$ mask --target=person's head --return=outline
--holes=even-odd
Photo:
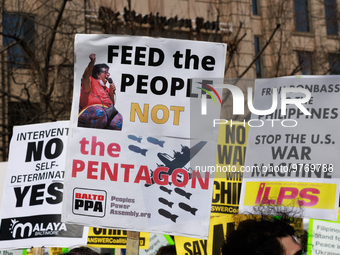
[[[95,79],[100,80],[101,80],[105,85],[110,75],[109,70],[109,66],[103,63],[104,64],[97,64],[93,67],[91,76]]]
[[[176,250],[175,245],[168,245],[160,247],[156,254],[157,255],[176,255]]]
[[[60,255],[99,255],[99,253],[87,247],[76,247],[78,248],[74,248],[68,251],[70,252],[62,254]]]
[[[255,218],[242,221],[238,225],[237,229],[228,233],[222,247],[222,255],[246,255],[250,254],[255,255],[298,255],[302,253],[301,248],[297,241],[294,228],[289,223],[288,219],[281,218],[279,219],[275,218],[270,220],[260,217]]]

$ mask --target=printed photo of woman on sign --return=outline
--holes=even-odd
[[[109,66],[106,64],[95,64],[96,59],[96,55],[92,53],[89,55],[90,61],[83,74],[82,79],[79,108],[78,123],[78,127],[95,128],[117,130],[122,130],[123,118],[122,116],[115,107],[116,87],[111,78],[110,79]]]

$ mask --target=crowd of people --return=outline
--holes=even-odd
[[[296,220],[296,215],[291,215],[285,212],[277,213],[275,216],[267,215],[245,215],[236,217],[235,225],[237,226],[235,230],[228,232],[221,247],[221,255],[249,255],[301,255],[303,252],[303,247],[299,242],[299,238],[296,231],[292,225],[292,221]],[[65,255],[101,255],[85,246],[80,248],[75,248]],[[156,255],[177,255],[175,245],[167,245],[159,248]]]

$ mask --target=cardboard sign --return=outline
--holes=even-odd
[[[303,217],[333,220],[337,219],[338,205],[338,186],[340,174],[337,170],[340,166],[339,158],[340,146],[340,138],[337,128],[340,123],[338,101],[340,91],[339,76],[299,76],[256,80],[254,98],[254,110],[268,110],[266,116],[252,114],[250,125],[241,196],[240,213],[253,211],[253,206],[264,205],[290,205],[290,207],[303,207]]]
[[[215,79],[223,76],[226,45],[221,44],[143,37],[95,35],[77,35],[75,43],[76,62],[75,67],[74,99],[72,108],[67,169],[65,197],[63,221],[97,227],[180,235],[207,238],[210,215],[210,208],[213,185],[213,176],[208,172],[195,171],[195,165],[215,165],[218,130],[213,128],[213,119],[219,117],[220,105],[215,106],[213,99],[201,100],[202,94],[206,95],[206,83],[212,84]],[[91,83],[91,89],[106,90],[102,85],[112,84],[109,75],[115,85],[115,108],[118,112],[112,120],[101,126],[103,119],[93,121],[92,116],[108,118],[109,114],[101,102],[95,105],[90,102],[107,99],[107,94],[95,95],[95,91],[84,92],[86,86]],[[86,70],[92,69],[92,64],[107,64],[88,82]],[[201,114],[202,107],[207,109],[207,115]],[[83,108],[83,101],[87,102],[87,106]],[[199,78],[200,82],[194,81],[193,78]]]
[[[90,227],[87,242],[87,246],[91,247],[106,248],[126,248],[127,236],[127,231],[110,229],[94,228]],[[140,243],[139,248],[142,249],[148,249],[149,245],[149,233],[141,232],[140,232]]]
[[[175,236],[175,241],[177,254],[192,254],[211,255],[220,254],[220,250],[226,234],[227,234],[227,231],[232,231],[234,228],[234,223],[232,215],[225,215],[227,216],[216,217],[212,217],[211,219],[209,233],[209,238],[208,240],[189,238]]]
[[[220,125],[217,149],[217,155],[215,172],[214,187],[211,211],[211,216],[222,216],[226,214],[237,214],[240,197],[243,172],[241,167],[243,167],[246,153],[246,146],[249,127],[247,124],[239,122],[234,122],[231,124]]]
[[[83,226],[67,224],[61,221],[61,217],[65,170],[65,162],[69,121],[62,122],[58,122],[14,127],[13,132],[13,136],[10,145],[10,149],[5,189],[2,201],[1,214],[0,248],[10,249],[37,246],[57,247],[86,244],[87,228],[85,234]]]

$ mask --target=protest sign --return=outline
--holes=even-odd
[[[177,254],[194,254],[209,255],[220,254],[221,252],[220,250],[225,237],[228,231],[232,231],[234,228],[234,224],[233,215],[229,214],[231,215],[227,215],[219,217],[212,217],[211,219],[209,231],[209,239],[207,240],[181,237],[175,236],[175,241]]]
[[[160,234],[151,233],[150,235],[149,242],[149,248],[147,249],[140,249],[139,251],[139,255],[156,255],[156,254],[160,247],[164,246],[169,245],[169,243],[165,237],[164,235]],[[171,237],[167,237],[170,238],[171,240]]]
[[[246,153],[246,148],[249,125],[241,122],[234,122],[231,124],[220,125],[219,130],[217,153],[213,195],[211,211],[211,216],[222,216],[226,214],[237,214],[241,190],[242,179],[243,171],[241,171],[241,167],[243,166]]]
[[[0,250],[0,255],[23,255],[23,251],[21,250]]]
[[[59,255],[63,253],[63,248],[59,247],[51,247],[49,251],[49,255]]]
[[[223,77],[226,44],[210,43],[143,37],[95,35],[76,35],[75,52],[76,56],[75,71],[74,96],[71,117],[71,125],[67,163],[66,187],[64,195],[63,218],[64,222],[82,224],[94,227],[179,235],[207,238],[212,194],[213,180],[208,172],[195,171],[195,165],[215,165],[217,136],[218,131],[212,127],[213,119],[219,117],[220,105],[215,106],[213,99],[203,100],[208,114],[201,115],[201,95],[209,92],[204,84],[215,83],[214,79]],[[81,81],[88,74],[83,70],[95,70],[94,64],[106,63],[107,67],[101,69],[99,81],[90,77],[92,89],[98,83],[104,84],[111,79],[116,84],[115,99],[115,107],[118,112],[110,123],[101,126],[95,121],[88,125],[91,108],[97,107],[98,112],[103,111],[101,106],[89,105],[82,109],[82,101],[87,94],[88,102],[95,99],[91,93],[82,92],[88,84]]]
[[[108,229],[98,228],[94,228],[90,227],[87,242],[87,246],[91,247],[104,248],[126,248],[127,236],[127,231],[121,230]],[[139,248],[142,249],[148,249],[149,245],[149,233],[143,232],[142,233],[141,231],[139,240],[140,240]]]
[[[339,254],[340,244],[339,245],[340,237],[340,220],[335,221],[331,221],[317,220],[310,219],[309,221],[307,249],[307,255],[326,254],[330,254],[334,255]]]
[[[240,213],[247,211],[253,211],[253,206],[264,205],[284,205],[290,207],[302,207],[301,213],[304,217],[333,220],[337,218],[338,204],[338,186],[340,174],[337,170],[339,166],[339,157],[340,147],[339,134],[337,130],[340,121],[339,117],[338,98],[340,90],[339,76],[299,76],[256,80],[254,98],[254,108],[258,110],[265,110],[272,109],[272,113],[269,113],[265,116],[252,114],[249,124],[250,126],[243,179],[240,208]],[[277,95],[275,91],[277,87]]]
[[[21,126],[14,127],[10,148],[5,188],[2,201],[1,214],[0,248],[13,249],[38,246],[56,247],[86,244],[86,238],[87,232],[84,233],[83,226],[66,224],[61,221],[61,217],[65,168],[65,162],[67,139],[69,128],[69,121]]]

